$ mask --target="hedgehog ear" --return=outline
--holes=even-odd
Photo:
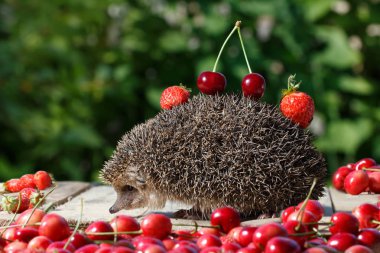
[[[144,177],[142,175],[138,167],[136,166],[130,166],[128,169],[128,176],[130,180],[134,182],[136,186],[140,189],[144,189],[146,185],[146,181]]]

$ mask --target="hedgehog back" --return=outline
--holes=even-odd
[[[221,206],[229,205],[248,215],[277,212],[288,206],[297,204],[305,198],[314,178],[319,179],[311,198],[316,199],[322,195],[326,171],[325,160],[312,144],[312,137],[310,133],[296,125],[282,115],[276,107],[235,95],[220,95],[214,96],[196,95],[188,102],[169,111],[163,111],[151,120],[132,129],[124,138],[123,145],[131,151],[130,163],[138,167],[157,193],[169,199],[182,201],[189,204],[194,204],[203,211],[209,211]]]

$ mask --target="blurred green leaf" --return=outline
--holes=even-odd
[[[359,95],[370,95],[373,93],[374,89],[370,82],[365,79],[361,77],[357,77],[343,76],[343,77],[339,79],[339,85],[338,85],[341,90],[345,92],[348,92]]]

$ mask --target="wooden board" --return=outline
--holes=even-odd
[[[352,195],[342,192],[339,191],[332,187],[330,189],[329,187],[331,198],[333,205],[334,212],[352,212],[353,209],[358,206],[364,203],[369,203],[376,204],[379,199],[380,195],[378,194],[372,194],[364,193],[357,195]]]

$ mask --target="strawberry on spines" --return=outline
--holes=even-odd
[[[160,100],[160,104],[162,109],[169,110],[176,106],[183,104],[187,102],[190,96],[190,91],[185,87],[181,85],[179,86],[172,86],[167,88],[162,92]]]
[[[288,80],[288,89],[282,92],[283,96],[280,105],[280,109],[283,115],[288,118],[294,123],[299,125],[300,127],[305,128],[309,125],[313,118],[314,112],[314,102],[312,98],[307,94],[303,92],[298,91],[301,82],[295,83],[295,75],[291,75]]]

